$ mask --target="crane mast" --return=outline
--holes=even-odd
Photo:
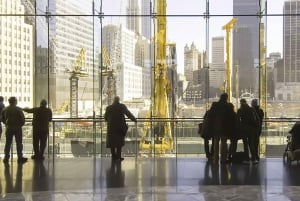
[[[223,26],[223,30],[226,30],[226,86],[225,91],[228,95],[228,101],[231,101],[232,97],[232,78],[231,80],[232,72],[231,70],[232,66],[232,56],[231,37],[231,31],[234,27],[238,19],[236,18],[231,19],[226,25]]]
[[[79,77],[84,77],[88,76],[85,59],[85,49],[81,48],[81,49],[77,57],[76,58],[75,62],[74,62],[71,70],[67,70],[70,75],[69,79],[70,81],[70,114],[71,118],[77,118],[78,116],[78,83]]]
[[[171,123],[169,120],[169,108],[168,95],[170,91],[170,84],[167,75],[166,50],[167,46],[166,41],[166,0],[158,0],[156,4],[156,13],[157,11],[156,21],[155,44],[156,42],[155,55],[154,82],[154,97],[152,101],[153,110],[152,111],[153,117],[157,118],[157,121],[154,121],[151,126],[150,123],[145,124],[144,129],[145,136],[142,138],[140,147],[143,149],[153,150],[159,153],[165,153],[165,151],[173,149],[173,144],[171,128]],[[145,137],[149,132],[151,128],[154,135],[154,142],[153,140],[146,142]]]

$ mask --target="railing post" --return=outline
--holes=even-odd
[[[54,158],[55,154],[54,156],[55,152],[55,121],[53,121],[53,130],[52,128],[53,132],[53,142],[52,147],[53,151],[52,149],[53,154],[52,152],[53,161],[55,157]],[[49,141],[48,142],[49,144]]]

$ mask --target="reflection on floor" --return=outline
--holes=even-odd
[[[39,163],[31,161],[19,166],[15,160],[6,165],[0,162],[0,200],[11,201],[48,201],[52,200],[59,201],[140,201],[223,201],[243,201],[249,200],[253,201],[268,200],[275,201],[300,200],[300,177],[299,170],[300,166],[296,162],[290,166],[283,163],[282,159],[262,159],[258,165],[229,164],[215,165],[207,163],[205,159],[199,158],[143,158],[139,159],[127,158],[122,162],[111,163],[110,158],[65,158],[67,159],[57,158],[55,160],[49,159]]]

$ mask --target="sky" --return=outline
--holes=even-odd
[[[194,43],[199,51],[202,51],[206,49],[206,27],[205,18],[202,16],[195,16],[191,17],[191,15],[200,15],[204,14],[206,6],[205,5],[206,0],[187,0],[183,1],[173,0],[167,0],[167,15],[174,15],[167,17],[167,42],[175,42],[177,48],[178,68],[178,72],[183,73],[183,51],[186,44],[189,46]],[[226,15],[231,15],[233,7],[232,0],[210,0],[210,15],[224,15],[222,16],[213,16],[209,18],[209,38],[210,38],[208,46],[211,46],[211,38],[217,36],[226,36],[226,32],[221,28],[232,19],[232,16],[223,16]],[[272,16],[267,18],[267,55],[272,52],[278,52],[282,53],[282,45],[283,47],[282,38],[282,17]],[[111,15],[109,14],[117,15],[121,12],[125,16],[126,0],[103,0],[103,10],[106,15]],[[284,0],[268,0],[267,14],[282,14]],[[120,23],[124,21],[125,17],[114,17],[104,20],[108,23],[113,23],[117,21]],[[179,2],[185,2],[183,3],[177,3]],[[180,15],[186,15],[184,16],[178,16]]]

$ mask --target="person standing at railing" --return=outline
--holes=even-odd
[[[1,114],[3,110],[5,107],[4,102],[3,104],[4,99],[3,96],[0,96],[0,140],[2,136],[2,122],[1,124],[2,120],[2,115]]]
[[[240,107],[237,112],[237,125],[238,131],[237,131],[242,137],[244,148],[244,158],[245,156],[243,163],[246,164],[250,164],[250,162],[249,151],[250,151],[252,163],[257,165],[258,161],[256,157],[254,141],[257,133],[257,129],[259,124],[257,115],[256,114],[255,110],[248,105],[246,100],[241,98],[240,103]]]
[[[264,116],[264,112],[263,111],[258,104],[258,99],[253,99],[251,103],[252,109],[253,107],[259,119],[259,123],[258,128],[256,131],[257,131],[257,135],[256,133],[254,141],[254,146],[255,150],[256,158],[259,162],[260,159],[259,154],[259,140],[261,135],[262,129],[263,120]]]
[[[221,163],[226,163],[229,161],[227,160],[228,150],[227,139],[230,139],[234,132],[235,122],[235,115],[234,108],[233,104],[228,102],[228,95],[227,93],[222,93],[218,102],[213,102],[212,105],[210,109],[210,119],[211,123],[209,124],[213,125],[212,133],[213,137],[213,161],[214,163],[218,163],[219,159],[219,149],[220,151],[221,159]],[[219,144],[221,140],[221,148]]]
[[[105,112],[104,117],[107,122],[107,148],[111,148],[111,156],[113,161],[119,160],[120,161],[125,160],[123,159],[125,158],[121,157],[122,148],[125,144],[125,137],[127,132],[128,126],[126,123],[124,114],[125,115],[130,119],[136,123],[138,121],[137,120],[133,114],[128,110],[125,104],[120,103],[120,99],[117,95],[113,101],[112,105],[111,105],[107,107]]]
[[[33,124],[33,144],[34,154],[31,158],[35,160],[43,160],[44,158],[44,153],[46,146],[47,140],[49,133],[49,124],[52,120],[52,111],[51,109],[47,107],[47,101],[43,99],[42,101],[41,99],[40,105],[39,107],[29,108],[23,108],[24,111],[29,113],[33,113],[32,126]]]
[[[6,127],[6,131],[5,133],[6,137],[6,141],[4,149],[4,156],[5,154],[3,161],[4,163],[8,163],[10,156],[10,151],[13,138],[13,136],[15,136],[16,146],[18,158],[18,163],[22,163],[27,162],[27,158],[23,157],[23,144],[22,142],[23,138],[22,127],[25,123],[25,119],[24,114],[21,108],[17,106],[17,101],[16,97],[11,97],[7,100],[9,101],[9,106],[5,107],[3,111],[2,112],[2,122],[4,123]]]
[[[203,118],[203,123],[201,124],[202,126],[200,130],[199,128],[199,133],[204,140],[204,149],[206,156],[207,160],[210,161],[213,159],[213,140],[212,131],[213,125],[211,125],[210,117],[209,112],[211,110],[207,110]],[[210,148],[209,141],[212,140],[211,146]]]

